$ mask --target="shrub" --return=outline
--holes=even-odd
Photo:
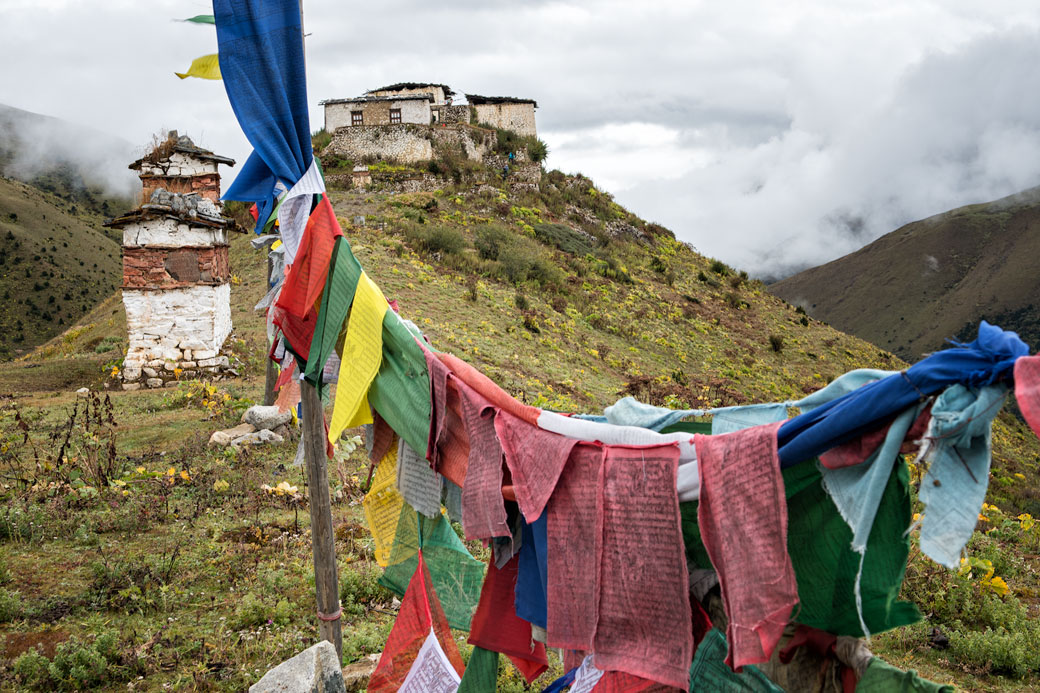
[[[514,303],[517,308],[521,310],[526,310],[529,306],[528,300],[524,294],[518,291],[514,296]]]
[[[14,672],[20,682],[31,688],[43,688],[50,680],[49,667],[51,662],[34,648],[32,648],[21,655],[16,659],[13,666]]]
[[[594,251],[594,244],[584,235],[565,225],[553,223],[537,223],[533,225],[536,238],[545,244],[550,245],[570,254],[583,256]]]
[[[500,248],[498,258],[503,276],[513,283],[522,283],[529,280],[533,281],[542,286],[558,284],[562,281],[561,273],[555,265],[545,257],[544,251],[536,246],[534,242],[524,237],[515,237],[510,245]]]
[[[378,601],[390,599],[390,593],[377,582],[382,572],[378,565],[365,561],[360,561],[349,564],[342,573],[340,587],[340,595],[341,603],[344,613],[355,616],[364,616],[369,606]]]
[[[784,345],[784,339],[782,335],[776,334],[771,334],[769,337],[769,342],[772,350],[777,353],[781,353],[783,349]]]
[[[243,629],[258,625],[264,624],[268,619],[268,611],[259,598],[254,593],[246,593],[242,598],[236,607],[232,627],[238,629]]]
[[[500,226],[494,225],[487,225],[477,229],[474,244],[481,258],[487,260],[498,260],[501,249],[510,243],[514,234]]]
[[[107,684],[126,679],[134,673],[130,667],[122,666],[117,649],[117,638],[113,632],[107,631],[97,636],[93,643],[86,643],[74,637],[58,646],[53,660],[49,660],[34,648],[27,651],[17,658],[13,665],[14,672],[20,682],[31,688],[50,691],[57,690],[83,690],[97,688]]]
[[[716,259],[713,259],[710,266],[710,271],[711,271],[722,276],[727,276],[730,272],[730,268],[724,263],[720,260]]]
[[[966,631],[954,630],[949,633],[951,655],[958,661],[978,671],[1007,673],[1015,677],[1021,678],[1040,667],[1040,639],[1035,628],[1027,628],[1025,632],[1011,632],[1002,627],[995,629],[988,628],[984,631]]]
[[[8,590],[4,588],[0,588],[0,623],[5,623],[18,618],[21,613],[21,600],[20,596],[17,592]]]

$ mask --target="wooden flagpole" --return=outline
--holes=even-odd
[[[338,578],[327,468],[326,435],[322,402],[316,388],[305,380],[301,380],[301,423],[308,482],[311,531],[319,634],[322,639],[330,642],[335,646],[338,656],[342,657],[342,645],[341,610],[338,591]],[[303,1],[300,0],[301,38],[303,42]]]

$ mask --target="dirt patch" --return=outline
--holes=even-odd
[[[24,633],[10,633],[5,637],[3,654],[4,658],[12,661],[22,654],[35,647],[42,654],[48,658],[53,658],[57,645],[68,640],[70,635],[67,631],[59,629],[49,629],[40,631]]]

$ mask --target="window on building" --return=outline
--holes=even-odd
[[[401,109],[397,109],[391,108],[389,111],[389,120],[391,124],[397,124],[401,123]]]
[[[363,111],[351,111],[351,126],[358,126],[363,125]]]

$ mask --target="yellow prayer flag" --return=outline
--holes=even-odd
[[[378,564],[384,568],[388,565],[404,501],[395,486],[398,445],[393,444],[378,465],[374,474],[371,488],[363,501],[364,514],[375,544],[374,556]]]
[[[329,429],[329,441],[336,443],[346,428],[373,422],[367,400],[367,392],[379,369],[382,358],[382,321],[389,306],[382,293],[364,271],[360,276],[350,314],[341,357],[341,364],[333,412]]]
[[[194,59],[186,73],[175,73],[179,78],[184,79],[188,77],[194,77],[213,80],[222,80],[220,71],[218,54],[211,54]]]

